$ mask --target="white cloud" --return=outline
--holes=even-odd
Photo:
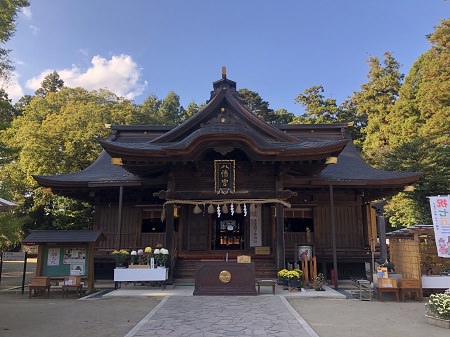
[[[10,80],[6,83],[2,83],[1,87],[7,92],[8,96],[8,98],[12,100],[14,102],[13,103],[18,101],[24,94],[24,92],[18,81],[18,75],[17,73],[13,73]]]
[[[129,55],[114,55],[108,60],[98,55],[92,58],[90,67],[84,70],[74,65],[70,68],[56,70],[66,87],[81,87],[90,90],[102,89],[105,88],[113,92],[117,95],[132,99],[142,94],[147,84],[148,83],[140,81],[141,70]],[[39,75],[27,81],[26,86],[31,89],[35,90],[40,87],[41,83],[47,74],[53,72],[53,70],[46,70]]]
[[[40,30],[41,29],[33,25],[29,25],[29,27],[32,33],[32,35],[37,35]]]
[[[30,7],[24,7],[23,9],[22,7],[22,12],[24,16],[28,19],[31,19],[32,17],[32,13]]]
[[[84,56],[88,56],[88,54],[89,54],[87,49],[80,48],[78,51]]]

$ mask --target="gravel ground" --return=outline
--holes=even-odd
[[[21,271],[24,265],[9,262],[3,269],[0,297],[0,337],[79,337],[83,336],[110,337],[123,337],[161,301],[162,297],[111,297],[80,300],[76,297],[62,298],[61,292],[52,290],[49,298],[41,296],[29,298],[27,292],[22,295],[19,290],[5,290],[21,283]],[[427,324],[424,316],[425,310],[424,302],[409,301],[400,303],[389,301],[383,302],[320,298],[299,298],[289,297],[288,301],[293,307],[321,337],[377,337],[381,336],[406,337],[446,337],[450,336],[449,330]],[[32,262],[28,266],[27,281],[34,273]]]

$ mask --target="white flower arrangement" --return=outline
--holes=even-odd
[[[450,320],[450,288],[443,293],[435,294],[430,295],[429,301],[425,304],[426,310],[427,315],[437,318],[445,319],[446,320]]]
[[[156,264],[160,266],[166,266],[167,263],[169,259],[169,252],[167,249],[163,248],[158,248],[154,250],[154,256]]]

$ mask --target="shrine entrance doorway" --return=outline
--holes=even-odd
[[[212,222],[214,227],[212,232],[213,236],[212,245],[211,249],[215,250],[228,249],[241,249],[239,250],[245,249],[245,233],[244,229],[246,220],[243,214],[236,214],[236,212],[233,216],[226,214],[222,214],[221,217],[214,216]]]

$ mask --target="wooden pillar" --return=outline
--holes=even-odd
[[[282,204],[277,204],[276,207],[276,249],[277,269],[279,270],[285,268],[285,253],[284,230],[284,208]]]
[[[117,236],[117,241],[116,245],[117,249],[121,249],[122,243],[121,231],[122,221],[122,214],[123,194],[123,188],[122,184],[119,188],[119,199],[118,214],[118,218],[117,225],[118,223]]]
[[[174,261],[175,263],[174,256],[174,205],[170,204],[166,206],[166,222],[165,243],[165,247],[169,252],[169,266],[170,270],[169,275],[169,281],[172,281],[173,277]]]
[[[88,245],[88,259],[87,263],[88,279],[88,293],[93,293],[95,290],[94,281],[95,277],[94,272],[94,257],[95,243],[91,241]]]
[[[45,245],[41,244],[38,245],[37,259],[37,263],[36,267],[35,276],[43,276],[43,267],[44,251]]]
[[[329,187],[330,195],[330,217],[332,233],[332,240],[333,258],[334,280],[335,289],[337,290],[338,288],[338,272],[337,257],[336,236],[335,210],[334,207],[334,199],[333,186],[331,183]]]

